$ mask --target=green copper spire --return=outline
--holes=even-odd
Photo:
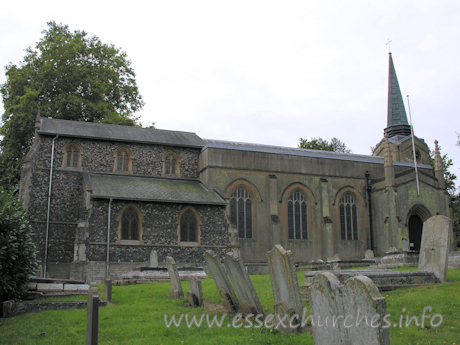
[[[403,100],[400,89],[395,70],[391,53],[389,53],[389,70],[388,93],[388,104],[387,123],[387,127],[383,132],[391,137],[398,135],[410,135],[411,131],[408,123]]]

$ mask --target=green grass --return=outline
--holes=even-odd
[[[99,309],[99,344],[295,344],[314,344],[311,335],[290,336],[266,329],[250,329],[226,327],[233,315],[228,315],[222,328],[193,327],[189,329],[183,324],[178,328],[174,326],[167,328],[164,321],[164,314],[173,315],[187,314],[199,316],[204,313],[217,313],[206,309],[188,307],[185,300],[176,300],[169,297],[170,283],[150,283],[146,284],[113,287],[113,304]],[[443,315],[443,323],[437,328],[422,329],[412,325],[407,328],[390,328],[391,344],[453,344],[460,339],[460,270],[448,270],[448,283],[427,286],[419,288],[398,290],[384,294],[387,301],[387,312],[391,314],[390,323],[399,323],[399,315],[421,316],[424,307],[430,305],[433,309],[430,314],[437,313]],[[0,344],[85,344],[86,310],[66,310],[64,311],[48,311],[23,315],[7,319],[0,319]],[[273,313],[273,297],[269,275],[255,275],[251,278],[265,311]],[[220,299],[214,283],[210,278],[203,281],[203,295],[208,302],[219,303]],[[298,272],[299,284],[304,284],[303,274]],[[188,282],[183,282],[184,292],[188,291]],[[429,325],[429,320],[424,323]],[[404,306],[406,311],[402,312]]]

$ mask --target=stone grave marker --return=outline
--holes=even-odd
[[[346,280],[343,289],[343,298],[344,316],[351,315],[351,320],[353,320],[352,327],[347,328],[348,334],[349,344],[358,345],[390,345],[389,328],[383,328],[386,311],[386,302],[375,285],[370,278],[360,275]],[[349,324],[344,323],[345,327]],[[363,319],[364,315],[367,318]]]
[[[263,314],[263,310],[260,302],[245,268],[242,263],[241,258],[233,253],[227,253],[225,257],[224,263],[231,280],[232,284],[236,291],[239,301],[239,310],[244,315],[252,314],[256,315]]]
[[[311,289],[311,310],[314,344],[365,345],[390,345],[389,330],[384,320],[386,313],[386,302],[375,285],[370,278],[361,275],[350,278],[342,285],[335,275],[329,272],[319,273],[314,277]]]
[[[446,282],[446,278],[448,263],[448,256],[450,245],[450,233],[452,233],[452,222],[450,218],[442,215],[438,215],[429,218],[423,225],[422,237],[419,258],[419,262],[418,269],[431,272],[442,282]]]
[[[149,262],[149,266],[153,268],[157,268],[158,266],[158,254],[156,250],[152,250],[150,253]]]
[[[346,345],[346,329],[339,322],[335,328],[332,324],[333,318],[343,314],[343,304],[340,283],[336,276],[328,272],[323,272],[314,276],[312,283],[310,293],[310,299],[312,322],[314,345],[327,344]]]
[[[213,252],[208,250],[204,252],[204,257],[210,274],[213,278],[220,295],[222,299],[222,303],[227,311],[230,312],[238,310],[238,301],[233,288],[228,278],[224,268],[219,259]]]
[[[170,277],[171,283],[171,295],[173,298],[177,298],[184,297],[179,275],[174,258],[170,256],[167,256],[166,259],[167,265],[167,269]]]
[[[193,307],[198,307],[203,305],[203,298],[201,280],[196,278],[197,277],[191,277],[189,280],[189,292],[187,293],[188,301],[189,299],[189,304]]]
[[[303,310],[296,272],[291,257],[292,253],[290,251],[286,251],[281,245],[276,245],[273,249],[267,253],[270,276],[275,303],[275,314],[283,318],[287,313],[289,321],[295,314],[297,318],[293,320],[292,324],[297,325],[301,323]],[[286,322],[286,329],[283,325],[279,330],[289,333],[298,333],[303,330],[299,327],[289,328],[289,322]]]

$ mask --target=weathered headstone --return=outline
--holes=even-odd
[[[402,251],[405,252],[409,251],[409,244],[408,240],[404,238],[403,240],[402,238]]]
[[[328,272],[322,272],[314,277],[311,287],[310,294],[310,299],[312,322],[314,345],[327,344],[346,345],[346,330],[342,323],[337,323],[336,328],[332,323],[334,317],[343,314],[343,303],[341,291],[341,285],[336,276]]]
[[[244,315],[252,314],[257,315],[263,314],[263,310],[260,302],[245,268],[239,256],[234,255],[234,253],[227,253],[225,257],[224,263],[231,280],[232,284],[236,291],[239,301],[239,310]]]
[[[110,279],[106,279],[104,282],[105,300],[107,303],[111,303],[112,301],[112,280]]]
[[[203,254],[210,274],[213,278],[220,295],[221,295],[223,305],[228,312],[230,312],[238,310],[238,301],[232,286],[228,278],[224,268],[217,256],[211,251],[207,251]]]
[[[158,266],[158,254],[156,250],[152,250],[150,253],[149,262],[149,266],[155,268],[159,267]]]
[[[98,341],[98,312],[99,302],[98,291],[97,287],[95,283],[91,283],[90,288],[88,292],[87,311],[86,337],[86,345],[97,345]]]
[[[362,275],[346,279],[343,289],[343,297],[344,317],[351,315],[352,327],[347,328],[348,334],[349,344],[358,345],[369,345],[373,344],[380,345],[390,345],[389,328],[387,327],[383,328],[386,311],[386,302],[375,285],[370,278]],[[350,325],[344,322],[345,327]]]
[[[170,277],[171,283],[171,295],[173,298],[177,298],[184,297],[179,275],[174,258],[170,256],[166,256],[167,269]]]
[[[446,282],[446,278],[448,263],[448,256],[450,245],[450,233],[452,233],[452,222],[450,218],[442,215],[438,215],[429,218],[423,225],[422,237],[419,258],[419,270],[430,271],[442,282]]]
[[[203,305],[203,300],[202,289],[201,280],[196,278],[197,277],[193,277],[189,279],[189,292],[187,293],[188,301],[189,299],[189,304],[194,307],[198,307]]]
[[[365,255],[365,259],[372,259],[374,258],[374,254],[373,250],[368,249],[367,251],[366,249]]]
[[[311,298],[313,337],[315,344],[371,345],[390,345],[388,326],[385,321],[386,311],[386,302],[370,278],[363,276],[358,276],[347,279],[343,286],[331,272],[323,272],[314,277],[311,292]]]
[[[280,331],[284,331],[290,333],[297,333],[302,331],[300,326],[301,322],[303,309],[301,299],[296,272],[291,257],[292,253],[286,250],[280,245],[277,245],[267,254],[269,270],[275,303],[275,314],[282,318],[286,315],[288,320],[294,320],[283,325]]]

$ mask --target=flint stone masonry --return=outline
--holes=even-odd
[[[173,298],[177,298],[184,297],[180,279],[174,259],[174,258],[168,256],[166,259],[168,272],[170,277],[171,283],[171,295]]]
[[[330,272],[325,272],[317,275],[313,281],[311,293],[312,323],[314,344],[319,345],[325,344],[354,345],[390,345],[389,328],[382,328],[384,316],[386,315],[386,302],[370,279],[364,276],[350,277],[343,286],[338,279]]]
[[[275,314],[282,315],[288,314],[289,320],[295,313],[297,316],[297,321],[301,323],[302,314],[303,310],[296,272],[294,265],[291,259],[292,254],[290,251],[286,251],[281,245],[276,245],[273,249],[267,253],[269,269],[275,304]],[[291,333],[300,332],[302,331],[300,327],[295,328],[280,329]]]
[[[238,296],[240,312],[244,315],[252,314],[255,315],[263,314],[263,309],[249,277],[240,257],[232,253],[227,253],[225,256],[224,263],[229,276]]]
[[[452,232],[452,221],[450,218],[440,215],[429,218],[429,219],[423,223],[423,229],[419,260],[419,270],[433,272],[436,277],[442,282],[446,282],[446,278],[448,263],[448,257],[450,245],[450,239]]]
[[[228,278],[224,267],[221,263],[218,257],[211,251],[207,251],[204,253],[204,257],[209,273],[212,277],[215,283],[220,295],[222,299],[222,303],[227,311],[230,312],[238,310],[238,300],[236,296],[232,286]]]

